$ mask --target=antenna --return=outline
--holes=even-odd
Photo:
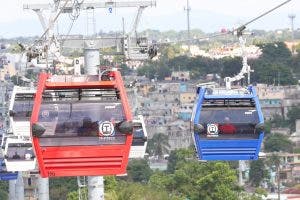
[[[295,14],[289,14],[288,16],[291,22],[291,35],[292,49],[292,50],[294,54],[294,20],[296,16]]]
[[[191,41],[190,36],[190,11],[191,9],[189,4],[189,0],[187,0],[187,7],[183,9],[187,12],[187,32],[188,36],[187,34],[188,38],[188,48],[189,54],[191,53],[190,48],[190,39]]]

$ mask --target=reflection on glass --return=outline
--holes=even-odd
[[[220,134],[251,134],[255,133],[255,126],[259,121],[258,114],[256,110],[252,108],[226,108],[202,108],[199,119],[199,123],[205,126],[206,133],[209,133],[209,130],[218,132]],[[213,125],[216,126],[218,127],[213,127]]]
[[[144,132],[142,128],[138,129],[135,129],[133,133],[133,139],[132,146],[144,146],[145,142],[145,137]]]
[[[43,125],[46,129],[46,131],[43,135],[44,137],[49,136],[98,136],[99,128],[99,124],[105,121],[116,122],[125,120],[125,117],[121,103],[78,102],[70,103],[65,103],[53,104],[53,101],[51,105],[46,103],[41,105],[39,116],[39,123]]]
[[[32,145],[28,143],[29,144],[8,144],[7,154],[5,156],[7,160],[11,160],[11,161],[15,160],[20,160],[24,161],[25,160],[29,160],[29,161],[34,159],[34,155],[32,147]]]
[[[126,136],[115,129],[111,136],[101,137],[99,135],[99,128],[102,122],[108,121],[113,123],[126,120],[122,105],[120,102],[111,103],[113,102],[77,101],[75,102],[54,102],[48,103],[46,102],[41,105],[39,116],[39,124],[43,125],[46,129],[45,133],[41,136],[40,140],[42,146],[71,145],[88,145],[111,144],[121,144],[125,143]]]
[[[29,121],[30,119],[33,106],[33,102],[32,100],[30,101],[15,101],[13,106],[13,110],[14,114],[13,117],[14,121]]]

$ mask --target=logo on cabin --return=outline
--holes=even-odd
[[[49,111],[48,110],[44,110],[43,112],[42,110],[42,117],[44,118],[48,118],[49,116]]]
[[[207,124],[207,137],[218,137],[218,124]]]
[[[114,134],[114,126],[112,122],[108,121],[103,121],[105,122],[101,122],[99,125],[99,130],[100,136],[113,136]]]

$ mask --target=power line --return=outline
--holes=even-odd
[[[181,40],[176,42],[188,42],[188,44],[192,41],[203,41],[208,40],[212,38],[228,35],[226,34],[235,34],[239,36],[246,28],[246,26],[247,26],[252,23],[266,15],[270,13],[284,5],[291,1],[292,0],[286,0],[286,1],[267,11],[245,23],[237,28],[236,28],[231,31],[219,33],[209,35],[204,37],[200,37],[196,39],[193,39],[189,38],[186,40]],[[189,16],[190,9],[189,4],[189,0],[187,0],[188,8],[185,8],[186,11],[187,9],[187,15]],[[172,43],[174,42],[163,42],[160,44],[165,44]],[[189,23],[188,24],[189,26]]]

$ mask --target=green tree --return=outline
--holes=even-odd
[[[154,135],[153,138],[148,141],[148,147],[147,145],[148,151],[152,154],[150,155],[155,155],[162,159],[164,154],[167,153],[168,153],[170,146],[168,142],[168,135],[166,135],[162,133],[158,133]]]
[[[117,191],[117,199],[115,200],[135,200],[139,199],[148,200],[160,200],[164,199],[166,200],[170,199],[168,194],[167,192],[162,190],[162,189],[155,188],[147,185],[143,185],[138,183],[130,183],[122,182],[119,186]]]
[[[116,190],[118,182],[117,181],[115,176],[105,176],[104,179],[105,191],[112,191]]]
[[[300,119],[300,106],[295,106],[291,108],[290,108],[287,114],[289,125],[290,125],[291,131],[295,131],[295,123],[296,119]]]
[[[190,160],[190,161],[183,163],[181,167],[175,170],[173,174],[166,174],[159,172],[153,174],[150,179],[149,183],[154,187],[162,188],[167,190],[171,194],[175,194],[180,197],[184,197],[192,200],[196,199],[219,200],[224,199],[224,197],[229,200],[236,200],[238,197],[238,193],[240,190],[237,186],[237,181],[236,172],[229,167],[228,163],[218,162],[200,163],[194,160]]]
[[[272,119],[271,122],[272,127],[288,127],[289,125],[288,121],[283,118],[283,116],[276,114],[275,114]]]
[[[201,188],[202,192],[200,194],[199,199],[224,199],[225,196],[227,200],[233,199],[237,199],[237,194],[236,177],[236,173],[234,170],[230,169],[229,164],[225,163],[218,162],[218,163],[211,164],[211,166],[209,166],[208,173],[197,181],[198,187]]]
[[[292,71],[292,55],[290,51],[283,42],[276,42],[274,43],[265,43],[258,46],[262,49],[263,55],[258,59],[249,61],[250,65],[254,68],[254,72],[252,78],[254,82],[257,82],[271,84],[279,84],[284,85],[293,84],[297,83],[293,76]]]
[[[250,194],[249,192],[243,192],[239,193],[239,199],[242,200],[263,200],[263,196],[266,197],[268,193],[267,191],[261,188],[256,188],[254,193]]]
[[[242,58],[240,57],[236,57],[232,58],[230,57],[226,57],[221,60],[221,61],[223,65],[223,69],[221,75],[223,77],[231,77],[237,74],[242,68]]]
[[[167,172],[170,173],[174,173],[175,169],[178,169],[180,167],[181,163],[184,163],[191,159],[193,159],[195,157],[194,154],[194,148],[189,148],[187,149],[180,149],[171,151],[168,159]]]
[[[67,200],[68,194],[71,192],[77,191],[77,179],[72,177],[73,178],[67,178],[63,177],[65,178],[53,178],[49,180],[49,184],[50,190],[49,192],[51,197],[51,200]]]
[[[0,199],[6,200],[7,198],[8,200],[8,181],[0,181]]]
[[[145,76],[150,79],[154,79],[155,78],[156,70],[155,65],[149,63],[143,66],[138,68],[137,72],[138,76]]]
[[[152,170],[151,170],[147,161],[148,160],[142,159],[133,159],[135,160],[131,160],[128,165],[127,168],[128,179],[133,181],[136,182],[140,182],[147,183],[152,173]]]
[[[105,198],[103,199],[108,200],[117,200],[118,199],[118,195],[116,191],[115,190],[111,190],[109,191],[105,191],[105,195],[104,196]]]
[[[167,59],[172,59],[179,56],[184,54],[186,52],[179,46],[181,45],[170,45],[168,46],[161,51],[162,55],[162,57],[165,57]]]
[[[24,85],[24,81],[22,80],[20,76],[16,75],[15,75],[11,77],[11,80],[14,84],[15,85],[21,86]]]
[[[251,161],[250,166],[249,177],[249,181],[250,181],[252,186],[259,187],[261,183],[264,179],[268,177],[268,173],[265,167],[263,160],[259,159],[260,160]]]
[[[293,141],[289,140],[288,136],[277,133],[273,134],[272,134],[267,137],[264,142],[264,148],[266,152],[277,152],[281,151],[286,152],[291,152],[293,151],[293,147],[292,142]]]
[[[78,190],[70,192],[67,194],[67,200],[77,200],[79,199],[79,195]],[[86,187],[82,189],[81,192],[81,199],[84,200],[88,200],[88,191]]]
[[[299,80],[300,78],[300,47],[297,52],[299,53],[295,56],[293,58],[291,66],[293,71],[294,76]]]
[[[22,53],[24,51],[24,47],[22,45],[16,44],[14,44],[9,47],[9,52],[12,53],[17,54],[18,53]]]

